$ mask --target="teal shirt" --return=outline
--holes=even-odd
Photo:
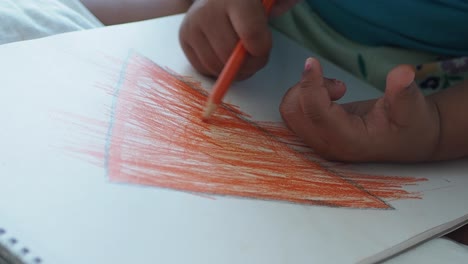
[[[468,0],[462,0],[307,0],[312,9],[325,21],[336,30],[348,38],[364,44],[373,45],[397,46],[431,52],[442,55],[455,56],[468,56]]]

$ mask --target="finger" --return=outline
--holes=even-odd
[[[323,129],[308,120],[306,116],[302,113],[299,102],[301,95],[299,87],[292,87],[287,93],[283,99],[280,108],[281,115],[287,127],[303,140],[305,144],[312,148],[316,153],[325,158],[330,159],[336,159],[337,157],[331,151],[333,142],[330,141],[328,137],[324,136]]]
[[[210,75],[210,73],[205,67],[199,60],[197,55],[191,46],[189,45],[185,42],[181,42],[182,49],[183,49],[186,56],[193,67],[200,73],[204,75]]]
[[[314,59],[308,59],[306,63],[306,69],[302,81],[289,90],[284,98],[280,110],[283,118],[289,128],[301,138],[319,154],[329,159],[346,160],[353,161],[361,159],[359,153],[366,153],[361,150],[367,146],[363,140],[365,134],[365,126],[360,118],[354,115],[350,115],[339,105],[331,101],[327,89],[324,85],[325,81],[323,75],[321,67],[318,61]]]
[[[286,125],[290,130],[295,131],[296,124],[298,124],[302,122],[304,118],[301,110],[298,103],[300,96],[300,90],[298,84],[289,89],[284,96],[280,105],[280,112],[283,119]]]
[[[184,52],[187,58],[193,67],[199,72],[204,75],[209,75],[209,72],[201,62],[198,58],[198,57],[195,51],[189,43],[191,43],[189,36],[190,36],[190,24],[187,18],[186,16],[180,28],[179,33],[179,41]]]
[[[248,53],[254,57],[263,57],[268,56],[272,46],[272,37],[268,25],[268,19],[265,13],[265,11],[260,1],[244,0],[237,0],[228,2],[233,3],[227,6],[229,16],[234,29],[241,40]]]
[[[320,135],[317,127],[313,123],[309,122],[302,112],[299,102],[301,95],[301,88],[297,85],[287,91],[281,103],[280,108],[280,112],[283,119],[287,127],[292,131],[300,138],[310,147],[316,151],[320,155],[325,156],[328,151],[329,147],[327,140]]]
[[[299,85],[301,96],[299,100],[302,113],[309,119],[314,122],[321,122],[327,120],[332,104],[330,97],[326,88],[325,87],[325,81],[322,68],[318,60],[311,58],[307,58],[305,65],[305,70],[303,74],[303,77]]]
[[[312,76],[307,72],[312,70],[311,59],[307,59],[304,67],[303,78],[301,81],[287,91],[283,99],[281,106],[281,113],[287,114],[292,113],[292,114],[299,113],[303,113],[301,106],[298,102],[300,102],[303,95],[301,94],[303,89],[312,89],[317,87],[306,87],[309,86],[322,86],[322,80],[328,90],[327,92],[331,100],[330,94],[339,95],[345,87],[343,82],[338,82],[333,79],[323,78],[322,73],[321,67],[318,68],[319,72],[312,74],[317,76]],[[311,79],[319,79],[321,80],[314,83],[312,83]]]
[[[390,120],[394,123],[400,126],[409,126],[414,120],[413,116],[419,113],[414,109],[421,109],[425,101],[423,95],[414,81],[415,72],[412,66],[408,65],[400,65],[393,69],[387,76],[387,83],[384,98],[384,107],[389,116]]]
[[[330,152],[330,143],[327,132],[329,126],[328,122],[331,102],[328,92],[324,86],[324,80],[321,67],[317,60],[308,58],[306,62],[302,80],[289,91],[284,98],[281,107],[281,114],[287,125],[295,134],[301,138],[318,153],[321,155],[328,155]]]
[[[215,54],[208,41],[204,33],[198,28],[192,24],[188,20],[184,20],[184,21],[179,32],[179,38],[183,49],[189,60],[195,68],[202,74],[212,76],[216,76],[218,71],[222,70],[223,65],[219,60]]]
[[[201,31],[195,38],[197,45],[194,50],[197,52],[197,56],[200,61],[209,72],[211,76],[217,77],[223,68],[225,64],[219,59],[209,41],[206,35]]]
[[[207,36],[208,41],[218,59],[223,65],[227,62],[233,51],[238,41],[238,37],[231,23],[227,14],[222,14],[212,18],[210,21],[217,21],[212,27],[204,29],[205,36]]]
[[[312,121],[310,121],[308,116],[303,112],[303,103],[301,98],[304,97],[304,92],[309,93],[308,89],[323,90],[319,95],[321,97],[319,101],[324,100],[330,102],[327,91],[322,87],[323,81],[321,70],[316,67],[312,70],[312,64],[310,63],[310,59],[307,59],[303,75],[303,79],[290,89],[288,91],[284,97],[280,106],[280,112],[282,117],[289,129],[291,129],[297,136],[301,138],[311,147],[319,153],[327,153],[328,145],[327,141],[319,134],[319,127]],[[313,74],[309,72],[313,70]]]
[[[342,98],[346,92],[346,86],[343,82],[336,79],[332,79],[326,78],[324,79],[325,85],[326,89],[327,88],[329,96],[332,101],[334,101],[338,100]]]

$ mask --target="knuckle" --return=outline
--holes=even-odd
[[[323,113],[314,108],[310,107],[310,104],[306,102],[305,102],[302,97],[299,103],[300,107],[300,108],[302,111],[302,113],[306,119],[310,122],[315,123],[321,123],[325,121],[325,118]]]
[[[270,34],[267,28],[256,26],[254,27],[247,27],[244,31],[240,33],[240,37],[244,42],[250,53],[255,56],[267,56],[272,48],[272,42]]]
[[[282,118],[288,125],[289,126],[298,118],[296,117],[302,113],[300,113],[298,112],[296,107],[294,107],[294,102],[290,102],[289,98],[284,98],[280,104],[279,109],[280,114]]]
[[[305,112],[303,109],[303,114],[306,118],[308,120],[311,122],[316,123],[320,123],[324,121],[324,118],[322,114],[318,112],[306,110]]]
[[[305,96],[302,94],[299,98],[299,106],[303,115],[309,122],[316,123],[325,123],[329,117],[327,114],[328,109],[323,108],[323,106],[319,105],[322,103],[313,101],[306,100],[310,97]]]
[[[268,61],[268,57],[267,56],[264,56],[260,57],[252,57],[248,58],[241,71],[242,75],[251,76],[257,72],[261,69],[266,65]]]
[[[240,31],[241,38],[245,41],[248,42],[256,42],[261,39],[261,37],[265,34],[263,28],[255,25],[245,25]]]
[[[299,85],[301,89],[303,89],[307,90],[312,88],[313,89],[317,88],[320,84],[317,79],[312,77],[306,76],[308,78],[304,78],[300,81]]]

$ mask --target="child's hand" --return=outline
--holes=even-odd
[[[322,75],[322,69],[317,59],[308,59],[302,81],[290,89],[284,98],[280,109],[284,120],[291,129],[319,154],[328,159],[346,161],[388,161],[405,162],[426,161],[432,159],[439,144],[440,126],[439,114],[436,104],[428,98],[424,97],[414,82],[414,70],[409,66],[398,66],[387,75],[387,85],[384,96],[376,100],[355,102],[342,105],[332,102],[337,96],[331,96],[329,86]]]
[[[196,69],[203,74],[211,76],[218,76],[223,68],[239,39],[242,39],[244,45],[249,55],[238,76],[239,79],[244,79],[250,76],[259,70],[267,63],[268,57],[272,44],[271,33],[268,27],[268,18],[265,13],[261,0],[195,0],[191,7],[187,13],[179,33],[181,45],[185,53],[189,60]],[[272,11],[273,14],[277,15],[287,10],[295,4],[299,0],[278,0]]]

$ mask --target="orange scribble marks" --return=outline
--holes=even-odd
[[[289,130],[282,126],[274,123],[266,122],[257,123],[263,127],[279,140],[295,149],[297,151],[302,153],[312,161],[320,163],[323,166],[328,168],[342,177],[351,181],[377,197],[388,201],[402,199],[419,199],[421,194],[408,192],[402,189],[402,186],[409,185],[414,185],[427,179],[407,177],[368,175],[351,172],[351,171],[340,168],[341,163],[328,161],[324,160],[317,155],[301,141]]]
[[[384,200],[419,198],[419,194],[407,192],[403,189],[404,185],[416,183],[424,179],[364,175],[335,169],[332,163],[326,162],[316,156],[279,123],[254,123],[234,105],[223,104],[206,123],[199,118],[206,101],[206,93],[199,83],[179,76],[160,67],[144,57],[133,54],[124,65],[119,83],[114,94],[115,100],[111,114],[111,123],[108,131],[105,155],[105,165],[110,179],[114,181],[140,184],[210,195],[225,195],[258,199],[277,200],[304,204],[359,208],[392,208]]]

